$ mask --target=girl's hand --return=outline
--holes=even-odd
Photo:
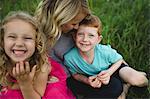
[[[90,76],[88,79],[89,84],[93,87],[96,88],[100,88],[101,86],[101,80],[100,82],[97,78],[97,76]]]
[[[105,85],[107,85],[109,83],[110,79],[110,75],[108,71],[109,70],[103,70],[105,71],[101,71],[97,76],[98,80],[99,80]]]
[[[15,77],[17,81],[19,84],[19,85],[22,84],[23,85],[29,83],[27,84],[32,84],[33,83],[33,79],[35,74],[36,68],[36,64],[32,69],[30,73],[30,67],[29,62],[24,62],[26,63],[22,62],[20,62],[15,64],[17,65],[14,67],[13,68],[13,72],[12,70],[13,76],[14,77]]]

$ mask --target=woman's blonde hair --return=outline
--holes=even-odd
[[[36,63],[37,66],[36,71],[40,71],[41,70],[41,66],[43,66],[43,65],[48,63],[48,60],[46,54],[46,52],[45,37],[44,33],[42,33],[37,22],[36,21],[32,16],[25,12],[18,11],[16,12],[10,12],[4,19],[1,24],[0,31],[0,83],[10,84],[8,83],[10,83],[6,77],[8,72],[8,69],[12,69],[11,64],[7,62],[11,62],[8,60],[10,60],[9,56],[7,56],[4,50],[4,36],[6,27],[5,26],[6,24],[15,19],[20,20],[22,20],[29,23],[30,24],[31,24],[36,31],[36,37],[35,41],[36,45],[35,51],[34,53],[29,60],[30,66],[31,69]],[[16,25],[15,23],[14,25]]]
[[[51,46],[55,44],[56,40],[58,40],[62,32],[61,27],[64,23],[65,24],[71,20],[81,11],[86,15],[90,14],[90,9],[89,11],[87,0],[45,0],[41,1],[36,11],[35,16],[40,23],[41,26],[44,33],[46,34],[48,42]]]

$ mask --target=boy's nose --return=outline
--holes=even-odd
[[[83,41],[87,41],[88,39],[87,35],[86,37],[85,35],[83,38]]]

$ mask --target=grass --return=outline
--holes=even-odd
[[[102,21],[103,25],[103,34],[104,38],[103,39],[103,43],[108,44],[110,44],[119,51],[130,66],[138,70],[143,71],[150,73],[150,43],[149,45],[150,37],[150,13],[150,4],[149,0],[93,0],[93,4],[92,9],[94,14],[99,16]],[[130,97],[135,98],[147,98],[146,93],[140,96],[131,92],[129,93],[131,93]],[[150,86],[148,89],[150,90]]]
[[[130,66],[138,70],[144,71],[148,73],[149,71],[150,73],[150,43],[149,45],[150,39],[150,1],[148,0],[88,0],[90,1],[90,5],[93,12],[93,14],[98,15],[102,21],[103,25],[103,38],[104,36],[102,43],[109,44],[110,44],[122,54],[124,58]],[[0,3],[0,20],[2,20],[6,14],[10,11],[20,10],[27,11],[32,14],[34,13],[36,7],[40,0],[1,0]],[[135,95],[131,92],[130,98],[142,98],[148,94],[144,93],[140,97],[139,95]],[[150,86],[148,89],[150,90]]]

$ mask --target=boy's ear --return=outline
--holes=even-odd
[[[100,43],[103,37],[101,34],[98,38],[98,43]]]

